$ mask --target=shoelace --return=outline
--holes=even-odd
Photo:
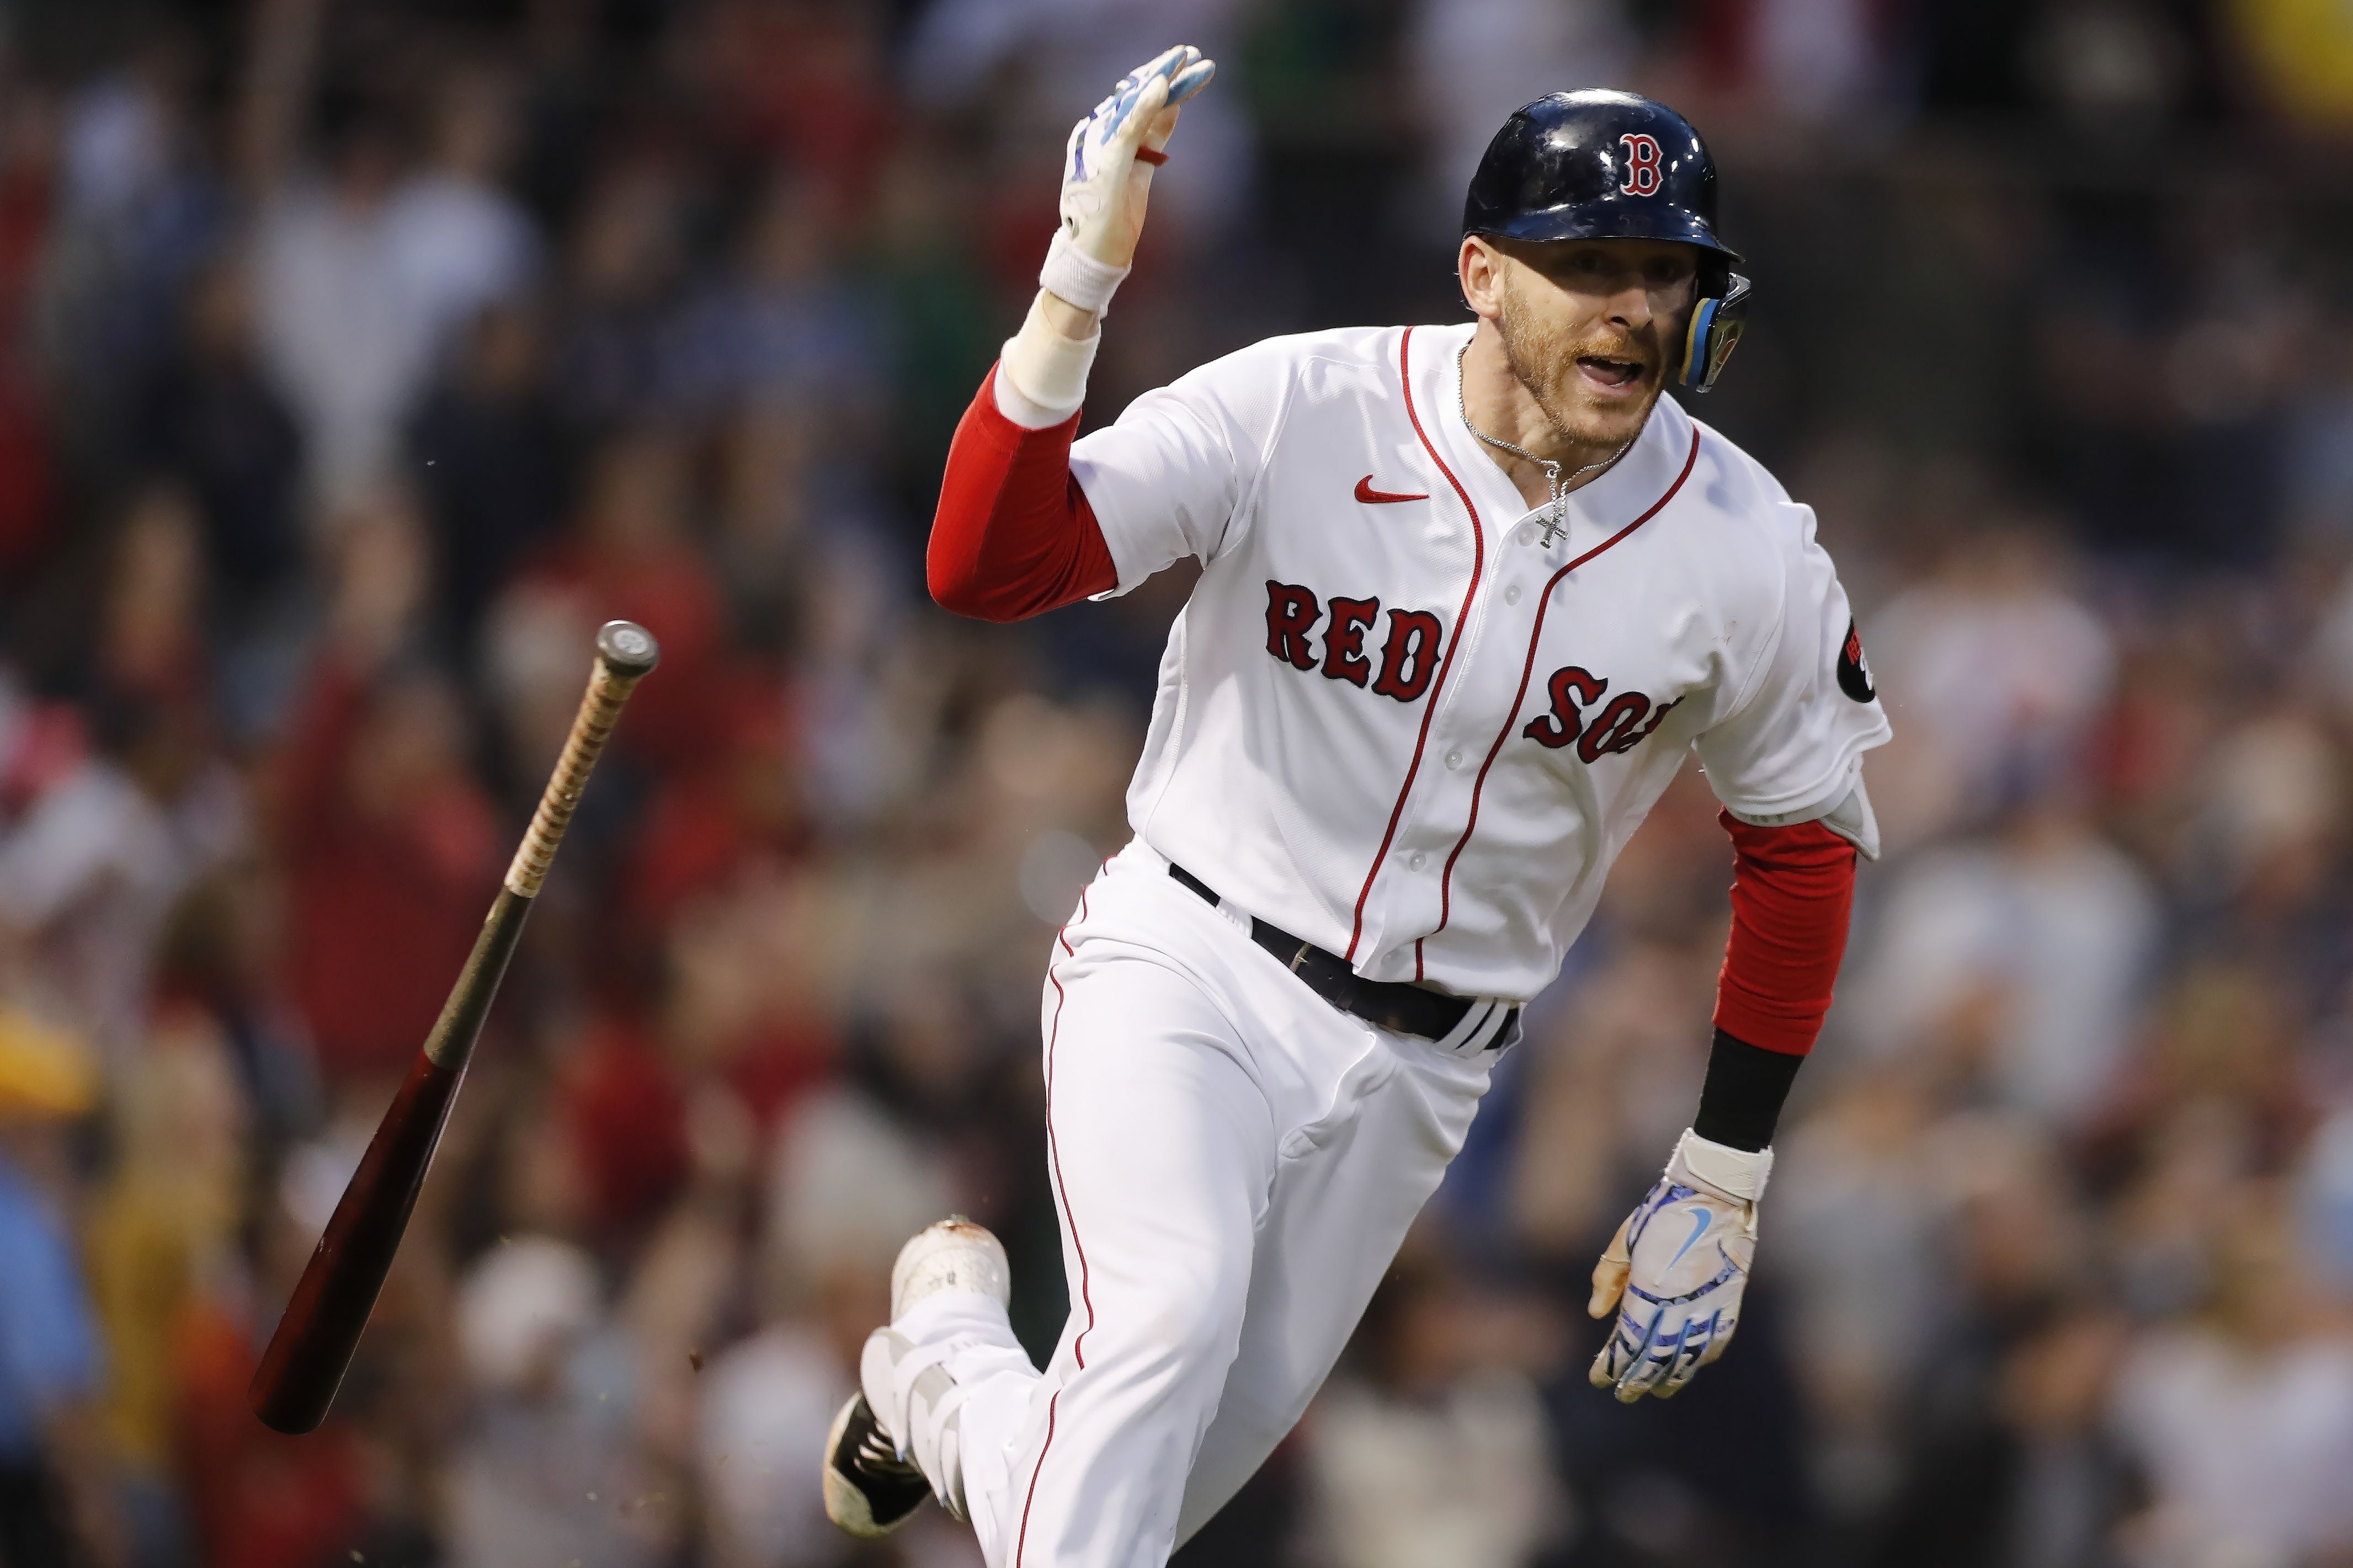
[[[902,1459],[877,1423],[871,1423],[854,1455],[855,1464],[870,1473],[892,1478],[912,1476],[919,1473],[919,1468],[910,1460]]]

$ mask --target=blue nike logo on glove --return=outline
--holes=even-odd
[[[1672,1268],[1691,1247],[1699,1241],[1707,1229],[1712,1218],[1710,1213],[1703,1207],[1696,1207],[1692,1211],[1696,1222],[1691,1236],[1669,1262],[1666,1268]]]

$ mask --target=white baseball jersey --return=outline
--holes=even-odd
[[[1831,562],[1814,541],[1814,518],[1745,453],[1663,396],[1624,458],[1567,498],[1565,533],[1550,531],[1460,418],[1460,356],[1475,326],[1342,330],[1270,340],[1206,365],[1134,402],[1115,424],[1076,443],[1071,465],[1100,522],[1124,593],[1184,555],[1198,557],[1205,572],[1169,637],[1149,732],[1127,802],[1136,835],[1249,912],[1343,956],[1368,979],[1422,982],[1454,994],[1526,1000],[1548,984],[1596,904],[1608,868],[1694,747],[1719,800],[1751,821],[1807,821],[1838,806],[1856,780],[1862,753],[1889,736]]]

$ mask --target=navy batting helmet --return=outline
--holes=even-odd
[[[1604,238],[1640,238],[1688,243],[1703,252],[1681,363],[1670,380],[1704,393],[1713,386],[1746,324],[1752,287],[1733,267],[1743,259],[1715,234],[1716,175],[1715,162],[1694,128],[1673,110],[1639,95],[1612,89],[1552,93],[1515,110],[1491,142],[1468,189],[1462,233],[1535,242]]]

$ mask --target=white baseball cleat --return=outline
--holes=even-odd
[[[1010,1303],[1009,1265],[1000,1241],[984,1226],[955,1215],[920,1232],[903,1247],[895,1262],[892,1277],[892,1317],[895,1322],[921,1300],[941,1291],[960,1289],[990,1295],[1001,1307]]]
[[[926,1447],[928,1468],[911,1450],[910,1436],[895,1435],[880,1412],[894,1409],[900,1427],[911,1426],[913,1402],[921,1398],[927,1412],[936,1412],[955,1388],[954,1379],[929,1355],[899,1394],[902,1364],[916,1349],[906,1336],[887,1326],[871,1336],[861,1358],[861,1389],[838,1412],[828,1438],[821,1474],[827,1517],[848,1534],[863,1539],[881,1538],[906,1523],[926,1495],[937,1495],[954,1516],[964,1517],[960,1465],[955,1462],[958,1433],[953,1413],[938,1423]],[[1009,1266],[1000,1242],[986,1228],[958,1215],[927,1227],[902,1247],[891,1280],[894,1324],[918,1302],[946,1290],[982,1293],[1002,1309],[1010,1301]]]

